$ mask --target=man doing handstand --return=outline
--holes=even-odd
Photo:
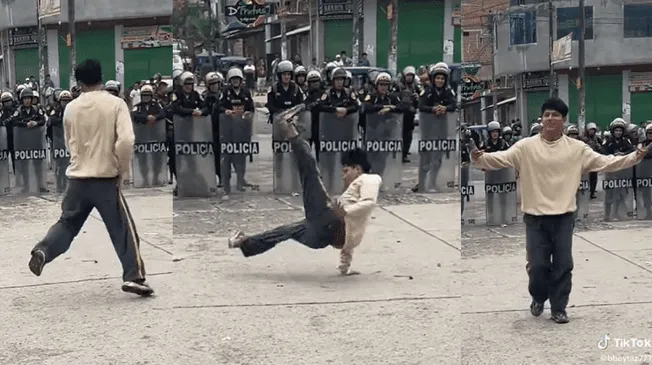
[[[351,150],[342,156],[343,176],[346,191],[337,199],[331,199],[322,183],[316,161],[312,155],[309,143],[300,138],[293,122],[280,121],[280,128],[283,134],[291,143],[299,171],[303,192],[305,219],[295,223],[284,225],[256,235],[248,236],[240,231],[229,239],[229,248],[240,248],[245,257],[257,255],[269,250],[281,242],[292,239],[314,249],[321,249],[330,245],[341,250],[339,270],[342,275],[353,275],[359,273],[350,269],[353,251],[362,241],[372,211],[376,204],[382,180],[379,175],[370,173],[371,167],[367,159],[366,152],[360,149]]]

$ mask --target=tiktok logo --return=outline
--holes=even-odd
[[[604,350],[608,348],[609,342],[611,339],[609,335],[607,334],[605,334],[605,335],[601,337],[600,341],[598,341],[598,347],[600,350]]]

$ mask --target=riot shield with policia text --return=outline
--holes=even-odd
[[[280,123],[290,120],[295,122],[301,138],[305,140],[309,140],[311,136],[311,116],[310,112],[305,110],[305,104],[298,104],[297,106],[278,113],[272,116],[273,130],[273,139],[272,143],[274,176],[273,174],[273,185],[274,193],[283,194],[300,193],[302,189],[299,177],[299,172],[296,160],[292,155],[292,150],[291,143],[283,138],[280,126]]]
[[[30,128],[23,126],[14,126],[14,159],[16,166],[16,188],[23,194],[36,195],[48,192],[47,185],[47,175],[48,165],[47,161],[46,126],[37,126]]]
[[[54,163],[54,172],[57,192],[61,193],[65,192],[68,183],[68,179],[66,175],[66,171],[70,162],[70,154],[65,144],[65,137],[63,125],[52,125],[52,149],[51,153]]]
[[[636,215],[638,220],[652,220],[652,158],[647,158],[647,155],[636,167]]]
[[[608,222],[613,220],[626,221],[634,219],[634,203],[633,180],[633,167],[614,172],[605,173],[602,183],[603,190],[605,191],[604,210],[604,220]]]
[[[341,168],[340,164],[342,154],[354,149],[361,147],[358,137],[358,125],[359,113],[355,112],[339,118],[335,113],[330,113],[320,112],[319,119],[319,129],[320,133],[319,148],[319,168],[324,186],[329,194],[340,194],[343,192],[344,184],[341,177]]]
[[[257,182],[250,185],[246,178],[246,174],[248,167],[255,163],[253,159],[248,162],[248,157],[260,154],[260,146],[258,141],[252,141],[253,133],[253,113],[228,115],[224,114],[219,115],[220,135],[221,169],[221,180],[224,187],[224,191],[228,196],[232,191],[232,171],[235,171],[236,182],[236,190],[242,192],[246,191],[246,187],[250,187],[252,191],[260,191],[260,183]]]
[[[151,123],[134,123],[135,142],[134,147],[134,155],[132,164],[133,168],[133,184],[135,188],[142,188],[161,187],[167,185],[167,161],[168,147],[166,141],[167,134],[166,127],[166,119],[161,119]]]
[[[4,125],[0,125],[0,195],[7,194],[11,192],[10,183],[10,166],[9,162],[11,157],[10,152],[8,146],[7,131],[7,127]]]
[[[485,186],[486,224],[492,226],[512,224],[518,222],[517,209],[517,192],[516,173],[514,168],[505,168],[497,170],[489,170],[485,172]]]
[[[366,115],[366,129],[364,145],[373,173],[378,174],[382,177],[383,185],[381,189],[384,191],[391,191],[401,189],[403,167],[402,162],[402,135],[403,113],[389,113],[382,115],[375,113],[370,113]]]
[[[421,137],[418,143],[419,159],[419,167],[418,180],[419,192],[425,193],[432,192],[451,192],[455,191],[455,180],[458,156],[457,149],[458,144],[457,125],[457,113],[447,113],[443,115],[437,115],[430,113],[419,112],[419,121]]]
[[[584,220],[588,219],[589,215],[590,197],[590,183],[588,174],[584,174],[581,178],[580,185],[578,188],[576,195],[576,202],[577,208],[576,215],[576,219],[580,220]]]
[[[173,117],[175,144],[176,172],[177,176],[177,196],[182,197],[209,197],[215,195],[217,191],[217,182],[215,170],[212,136],[212,122],[210,116],[199,116],[199,117],[175,115]]]

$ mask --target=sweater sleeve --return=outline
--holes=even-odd
[[[495,170],[512,167],[518,170],[520,164],[522,149],[522,144],[520,140],[510,148],[504,151],[487,153],[483,153],[477,160],[473,160],[473,164],[480,168],[488,170]]]
[[[366,214],[374,208],[377,202],[378,195],[380,187],[380,181],[375,179],[369,179],[361,183],[360,190],[360,197],[359,201],[354,204],[347,206],[345,209],[348,216],[361,216]]]
[[[613,172],[625,169],[634,166],[639,162],[635,151],[623,156],[605,155],[600,154],[592,150],[587,144],[583,150],[582,154],[583,160],[583,171],[588,172]]]

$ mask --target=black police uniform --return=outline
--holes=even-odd
[[[204,95],[205,108],[211,116],[214,157],[214,164],[217,176],[221,181],[221,173],[220,164],[221,158],[220,141],[219,118],[219,105],[221,93],[220,91],[214,92],[207,90]]]
[[[393,94],[387,94],[381,95],[374,91],[365,96],[363,103],[364,109],[364,114],[376,113],[383,109],[386,105],[393,105],[397,108],[395,108],[391,111],[397,113],[402,113],[403,111],[400,105],[401,101],[397,95]]]
[[[503,138],[499,137],[495,142],[491,138],[487,138],[478,149],[482,151],[490,153],[495,152],[503,151],[507,150],[510,146]]]
[[[286,89],[280,81],[271,86],[268,92],[266,106],[270,114],[269,121],[271,124],[273,117],[273,115],[280,112],[291,108],[303,102],[304,100],[304,96],[303,92],[300,88],[294,81],[290,81]]]
[[[22,105],[17,108],[7,124],[8,146],[12,154],[12,163],[14,167],[14,174],[15,172],[15,166],[13,153],[14,151],[13,134],[13,128],[27,128],[27,124],[29,121],[33,121],[37,122],[37,126],[44,126],[46,122],[45,116],[41,108],[33,105],[28,108]],[[9,131],[11,128],[11,138]]]
[[[408,84],[402,82],[397,84],[397,86],[394,90],[399,94],[402,101],[405,105],[403,108],[404,109],[403,120],[403,159],[407,158],[413,139],[413,132],[415,128],[414,119],[415,121],[416,111],[419,105],[419,96],[423,90],[421,86],[414,81],[412,83]]]
[[[11,124],[11,120],[17,109],[15,105],[8,108],[4,108],[4,107],[0,109],[0,126],[5,126],[7,134],[7,146],[9,153],[9,157],[12,161],[12,165],[15,170],[15,166],[13,156],[14,149],[13,136],[13,129]]]
[[[310,111],[311,115],[311,136],[310,143],[315,149],[315,157],[318,162],[319,158],[319,106],[321,102],[321,99],[324,93],[324,89],[320,87],[319,89],[309,90],[305,96],[306,109]]]
[[[194,90],[187,94],[183,91],[182,86],[179,86],[178,90],[173,93],[171,107],[173,116],[178,115],[185,117],[192,116],[193,111],[196,109],[202,110],[202,115],[209,115],[205,109],[205,104],[198,92]],[[176,178],[176,160],[174,138],[168,149],[168,161],[171,174]],[[174,126],[172,125],[172,130],[174,130]]]

